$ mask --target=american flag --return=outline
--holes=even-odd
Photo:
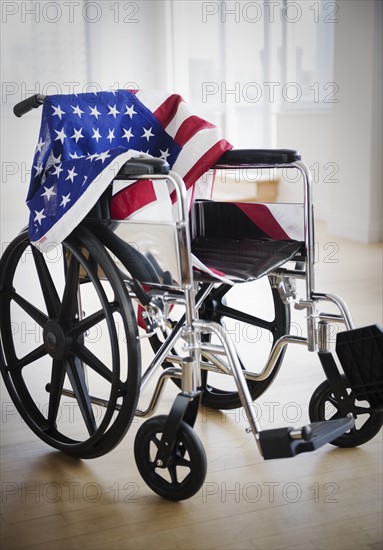
[[[31,181],[27,198],[27,204],[30,210],[29,233],[31,242],[41,249],[46,249],[47,244],[58,244],[70,234],[94,205],[128,159],[148,154],[163,159],[185,180],[190,202],[195,196],[208,198],[213,180],[205,174],[231,145],[221,137],[218,128],[192,113],[187,103],[178,95],[157,91],[137,91],[117,90],[108,92],[86,93],[71,95],[54,95],[47,97],[44,102],[40,132],[33,162]],[[171,213],[172,195],[167,188],[161,191],[150,181],[116,181],[114,185],[111,212],[113,218],[120,219],[142,215],[146,219],[165,215],[166,210]]]

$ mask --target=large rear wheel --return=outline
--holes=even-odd
[[[28,426],[44,441],[51,446],[75,457],[90,458],[105,454],[118,444],[130,426],[136,408],[139,392],[140,354],[136,323],[131,302],[120,275],[113,262],[97,238],[84,227],[80,227],[59,246],[41,254],[30,242],[27,233],[20,234],[7,248],[1,260],[0,269],[1,352],[0,365],[2,374],[11,399]]]

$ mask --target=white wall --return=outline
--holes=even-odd
[[[131,2],[120,2],[117,12],[117,2],[110,0],[103,0],[102,5],[104,13],[108,15],[96,22],[88,25],[88,58],[90,79],[100,84],[102,89],[108,89],[115,84],[123,88],[125,84],[136,84],[141,88],[166,88],[166,46],[164,22],[164,6],[162,1],[150,0]]]
[[[299,150],[303,160],[311,169],[313,181],[313,195],[316,219],[325,220],[329,219],[331,188],[340,177],[337,171],[337,165],[332,156],[331,146],[332,112],[328,111],[303,111],[285,112],[277,114],[277,146],[283,148],[291,148]],[[279,199],[283,202],[297,201],[301,200],[303,191],[302,183],[283,182],[280,186]]]
[[[383,240],[382,155],[382,2],[371,0],[340,0],[335,33],[335,52],[334,82],[340,87],[335,97],[339,101],[333,104],[330,111],[283,111],[277,114],[277,147],[291,147],[301,150],[303,160],[312,168],[316,218],[327,222],[328,228],[332,234],[364,242],[373,242]],[[280,195],[280,200],[294,200],[298,198],[298,190],[290,184],[282,183]]]
[[[382,200],[382,1],[360,0],[349,2],[341,1],[335,39],[335,79],[340,88],[340,100],[334,107],[332,122],[332,156],[339,165],[339,184],[332,186],[330,196],[329,229],[332,233],[365,242],[383,240]]]

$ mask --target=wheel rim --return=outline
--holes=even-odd
[[[138,468],[144,480],[153,491],[165,498],[172,500],[181,500],[189,498],[197,492],[202,485],[206,475],[206,455],[199,439],[192,428],[184,422],[180,424],[174,449],[166,467],[160,467],[156,462],[156,455],[159,448],[167,417],[162,415],[153,418],[143,424],[137,434],[135,442],[135,457]]]
[[[330,443],[338,446],[347,447],[357,446],[366,442],[372,438],[379,432],[383,422],[383,413],[373,410],[368,402],[361,402],[357,400],[355,394],[351,389],[346,377],[342,375],[344,381],[350,398],[354,406],[355,426],[349,431]],[[338,402],[333,393],[330,383],[326,380],[315,390],[310,401],[309,408],[309,415],[312,422],[336,419],[343,416],[339,409]]]
[[[289,307],[283,304],[277,289],[271,287],[269,278],[247,284],[250,292],[251,304],[240,304],[241,308],[237,310],[236,301],[236,296],[229,296],[239,289],[222,285],[212,295],[213,308],[207,314],[212,320],[225,325],[236,346],[241,365],[248,370],[258,372],[264,367],[272,346],[278,338],[287,333],[289,328]],[[208,373],[206,391],[202,402],[206,404],[217,402],[223,404],[240,405],[239,398],[232,380],[232,389],[221,389],[215,384],[216,376]],[[269,378],[262,382],[249,381],[248,383],[253,399],[259,396],[269,386],[279,369],[284,355],[283,352]],[[251,314],[253,310],[257,311],[257,316]]]
[[[49,259],[31,246],[25,234],[16,239],[3,259],[1,308],[3,313],[1,328],[3,356],[2,369],[8,390],[15,405],[24,419],[40,438],[56,448],[77,456],[97,456],[106,452],[120,440],[130,423],[135,400],[128,382],[137,387],[134,372],[128,370],[128,360],[138,359],[137,352],[131,346],[131,338],[126,330],[128,321],[124,319],[123,286],[119,288],[117,280],[100,281],[99,275],[114,274],[109,258],[102,251],[88,252],[97,246],[94,240],[91,247],[84,237],[65,242],[60,249],[60,262],[49,263]],[[124,330],[128,346],[119,346],[118,329]],[[106,407],[90,403],[93,394],[104,400]],[[73,392],[75,399],[61,395],[64,387]],[[121,419],[122,413],[128,413],[124,423]],[[126,366],[120,369],[121,360],[126,361]]]

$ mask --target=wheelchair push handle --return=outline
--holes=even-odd
[[[33,109],[41,106],[44,102],[45,96],[40,94],[36,94],[16,104],[13,109],[14,114],[18,117],[21,117]]]

